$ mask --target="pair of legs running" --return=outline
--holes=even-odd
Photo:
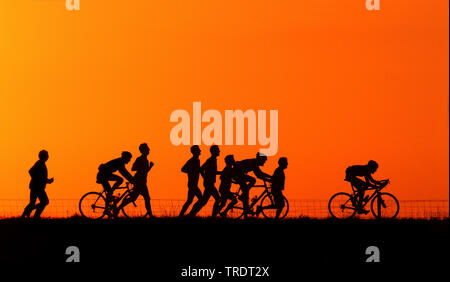
[[[207,203],[211,196],[215,199],[215,203],[213,209],[213,216],[216,216],[219,212],[219,206],[221,202],[221,197],[219,193],[215,187],[215,183],[205,183],[205,189],[203,195],[197,184],[193,183],[188,183],[188,192],[187,199],[182,208],[179,215],[180,217],[184,216],[187,210],[192,203],[195,197],[199,198],[195,204],[194,204],[191,210],[188,215],[191,216],[195,216]]]
[[[219,190],[221,197],[218,203],[218,206],[216,212],[219,213],[220,213],[221,216],[226,217],[226,216],[228,212],[238,201],[235,196],[231,193],[229,189],[225,190],[220,190],[219,188]],[[227,202],[227,200],[231,200],[230,204],[222,211],[222,210],[225,206]],[[213,216],[217,215],[217,214],[213,214]]]
[[[45,207],[49,204],[49,200],[47,195],[44,189],[31,189],[30,192],[30,201],[28,205],[26,206],[22,215],[22,218],[29,218],[33,210],[36,210],[34,216],[34,218],[39,218]],[[36,202],[37,199],[39,199],[39,203],[37,205]]]
[[[119,206],[115,211],[114,217],[115,216],[117,216],[118,212],[124,207],[129,204],[133,202],[141,195],[144,199],[145,206],[147,213],[148,217],[154,217],[152,213],[150,200],[150,196],[149,194],[147,185],[143,183],[136,183],[131,193],[126,197],[123,200]]]
[[[195,216],[207,203],[211,196],[215,199],[212,216],[216,216],[218,213],[218,208],[220,200],[220,196],[219,193],[216,188],[214,183],[206,183],[204,184],[205,188],[204,193],[194,205],[191,210],[189,214],[189,216]]]
[[[281,190],[275,190],[273,188],[271,192],[273,197],[274,206],[276,209],[276,216],[277,220],[279,218],[282,211],[285,206],[284,195],[283,195]],[[269,207],[264,207],[267,208]]]
[[[198,198],[197,202],[201,201],[202,197],[202,195],[201,191],[198,187],[198,184],[194,183],[188,183],[188,192],[187,199],[182,208],[180,212],[179,217],[180,217],[184,216],[187,210],[193,201],[196,196]]]

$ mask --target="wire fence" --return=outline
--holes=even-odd
[[[400,210],[397,218],[433,219],[434,218],[443,219],[449,217],[449,200],[400,200]],[[325,218],[330,217],[328,210],[328,200],[302,199],[289,199],[289,211],[287,217],[292,218],[306,217],[313,218]],[[53,218],[65,218],[80,215],[78,205],[80,199],[50,199],[50,203],[42,213],[42,217]],[[185,201],[172,199],[152,199],[151,203],[153,214],[158,217],[174,217],[178,215]],[[0,199],[0,219],[18,217],[22,214],[24,207],[28,204],[28,200],[22,199]],[[212,212],[213,198],[198,214],[198,216],[205,217],[210,216]],[[137,201],[138,209],[146,209],[142,199],[140,197]],[[360,218],[365,218],[370,219],[374,217],[370,214],[360,216]]]

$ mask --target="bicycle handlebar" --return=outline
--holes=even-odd
[[[372,189],[378,189],[380,190],[387,186],[390,182],[389,179],[385,179],[387,180],[383,180],[379,181],[381,182],[381,184],[374,186],[376,187]]]

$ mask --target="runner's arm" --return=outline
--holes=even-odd
[[[189,173],[191,169],[191,160],[188,160],[184,165],[181,170],[184,173]]]

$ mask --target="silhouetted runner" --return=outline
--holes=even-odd
[[[31,178],[29,185],[30,191],[30,203],[26,206],[22,215],[22,218],[29,218],[32,210],[36,209],[34,216],[34,218],[39,218],[45,207],[49,204],[49,200],[45,190],[46,185],[54,182],[54,178],[48,179],[48,173],[47,168],[45,164],[49,157],[48,151],[43,150],[39,152],[39,159],[33,166],[29,171]],[[39,204],[35,204],[37,199],[39,199]]]
[[[195,203],[188,216],[194,216],[206,205],[208,201],[212,195],[215,200],[213,211],[213,215],[218,213],[217,209],[219,203],[220,197],[219,193],[215,187],[216,177],[218,173],[217,168],[217,158],[220,154],[219,146],[213,144],[210,148],[211,157],[207,159],[205,163],[200,167],[200,172],[204,180],[203,184],[205,188],[201,199]]]
[[[219,187],[220,199],[218,203],[218,206],[215,210],[213,207],[213,216],[216,216],[219,211],[220,215],[226,217],[228,210],[236,204],[237,200],[231,192],[230,190],[232,185],[232,175],[233,165],[235,164],[235,160],[233,155],[226,155],[225,160],[226,165],[221,174],[220,178],[221,182]],[[224,211],[220,212],[226,204],[226,203],[229,198],[231,201],[230,203]]]
[[[357,196],[358,206],[362,207],[362,202],[368,200],[364,199],[365,190],[370,187],[374,187],[381,184],[382,182],[373,179],[372,174],[376,172],[378,165],[376,161],[370,160],[367,165],[357,165],[351,166],[346,169],[346,176],[344,180],[350,182],[357,190]],[[363,209],[357,212],[366,214],[370,211]],[[365,181],[359,178],[360,177],[364,177]]]
[[[99,166],[99,170],[97,176],[97,183],[101,184],[106,192],[106,203],[108,206],[111,202],[114,189],[118,188],[123,182],[123,178],[113,173],[117,171],[130,182],[133,182],[133,177],[124,166],[129,163],[133,155],[129,152],[123,151],[120,158],[114,159],[106,163]],[[115,181],[112,187],[108,181]]]
[[[140,194],[144,198],[146,210],[149,217],[153,217],[151,209],[150,197],[147,185],[147,179],[148,173],[154,165],[154,163],[148,161],[147,156],[149,155],[150,149],[146,143],[144,143],[139,146],[139,151],[141,152],[141,156],[138,157],[133,164],[132,171],[136,171],[136,172],[133,178],[134,183],[134,187],[132,191],[129,196],[125,198],[117,209],[115,209],[115,217],[117,214],[123,207],[137,199]]]
[[[258,152],[255,159],[248,159],[236,162],[234,166],[233,172],[233,176],[234,180],[238,183],[242,192],[240,199],[243,203],[244,212],[243,213],[244,218],[247,218],[248,209],[249,191],[256,182],[255,178],[248,175],[247,173],[252,172],[254,173],[256,177],[263,180],[270,181],[271,176],[261,171],[260,166],[264,166],[264,165],[268,157]]]
[[[187,199],[180,212],[179,217],[183,216],[195,197],[197,197],[199,202],[202,197],[202,194],[198,186],[199,177],[200,173],[200,162],[199,157],[201,153],[199,146],[193,145],[190,149],[193,156],[192,158],[188,160],[182,168],[181,171],[188,174],[188,192]]]
[[[274,172],[274,173],[271,178],[272,185],[271,188],[271,192],[273,196],[274,202],[277,209],[276,214],[276,218],[280,218],[279,217],[285,205],[284,198],[282,191],[284,190],[285,184],[285,175],[284,171],[287,167],[288,165],[287,158],[283,157],[281,158],[280,158],[278,162],[279,166]]]

